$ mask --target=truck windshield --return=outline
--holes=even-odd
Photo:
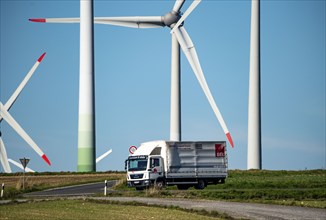
[[[146,170],[147,166],[147,158],[145,159],[129,159],[128,170],[131,171],[141,171]]]

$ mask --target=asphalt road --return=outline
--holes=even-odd
[[[105,186],[104,182],[99,182],[101,183],[93,183],[80,185],[76,186],[72,186],[56,188],[42,191],[35,192],[24,194],[24,197],[45,197],[60,196],[85,196],[97,194],[102,193],[103,195],[104,191],[104,186]],[[112,180],[107,182],[108,188],[112,187],[116,182],[116,180]]]
[[[292,219],[315,220],[319,219],[324,220],[326,219],[326,209],[318,209],[301,207],[289,206],[270,205],[249,203],[226,202],[216,201],[200,200],[178,199],[155,198],[127,197],[102,197],[97,199],[109,200],[113,201],[128,202],[134,201],[150,205],[153,204],[167,206],[178,206],[182,208],[189,209],[197,209],[199,210],[204,209],[208,211],[216,211],[220,213],[225,213],[230,216],[235,218],[258,219]]]
[[[290,206],[269,205],[261,204],[247,203],[227,202],[203,200],[176,199],[162,198],[129,197],[90,197],[90,199],[129,202],[133,201],[145,204],[152,205],[170,206],[172,205],[187,209],[204,209],[208,211],[216,211],[220,213],[224,213],[235,218],[258,219],[287,219],[318,220],[316,219],[326,220],[326,209],[320,209],[300,207]],[[99,183],[87,184],[82,185],[66,187],[24,194],[24,197],[40,198],[45,197],[63,197],[67,196],[74,197],[70,199],[76,199],[83,198],[90,195],[103,194],[104,190],[104,182]],[[108,181],[108,188],[112,187],[116,181]]]

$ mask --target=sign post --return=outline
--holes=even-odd
[[[30,160],[30,159],[23,157],[25,158],[21,158],[20,161],[24,169],[23,174],[23,191],[25,188],[25,169]]]

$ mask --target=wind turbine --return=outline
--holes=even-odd
[[[33,66],[20,84],[9,99],[4,106],[1,101],[0,104],[0,122],[4,119],[30,146],[39,154],[48,165],[51,165],[50,161],[44,153],[30,137],[22,128],[18,123],[11,115],[8,111],[12,106],[23,89],[43,59],[46,53],[43,53],[36,62]],[[6,151],[5,146],[1,138],[1,131],[0,133],[0,160],[5,172],[10,173],[11,173],[11,169],[8,162],[8,159]]]
[[[94,60],[93,19],[93,0],[80,0],[80,61],[79,96],[79,107],[78,130],[78,164],[77,168],[79,172],[85,172],[96,171],[96,167],[95,156],[96,152],[95,143],[96,140],[95,135],[95,93],[94,64]]]
[[[24,170],[24,168],[22,164],[15,161],[9,158],[8,157],[8,161],[12,164],[16,166],[22,170]],[[27,172],[31,172],[33,173],[36,172],[28,167],[25,167],[25,171]]]
[[[112,149],[109,150],[97,158],[96,159],[96,163],[98,163],[99,162],[110,154],[112,153]]]
[[[252,0],[251,23],[250,53],[250,65],[249,94],[248,117],[248,148],[247,169],[262,169],[261,148],[261,122],[260,83],[260,0]]]
[[[171,77],[171,113],[170,118],[171,122],[170,133],[170,139],[172,140],[181,141],[181,124],[180,77],[180,53],[179,44],[180,46],[190,64],[192,69],[214,112],[231,146],[234,147],[233,141],[230,133],[218,108],[210,91],[204,76],[194,45],[183,24],[185,20],[201,1],[202,0],[194,1],[192,3],[182,16],[180,10],[186,0],[176,0],[172,10],[163,16],[144,16],[122,17],[94,17],[94,23],[121,26],[135,28],[150,28],[167,27],[171,28],[172,40],[172,54]],[[81,18],[38,18],[29,20],[33,22],[58,23],[79,23]]]

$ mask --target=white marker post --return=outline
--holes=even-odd
[[[1,194],[1,198],[2,198],[4,194],[4,189],[5,185],[6,184],[2,183]]]
[[[107,194],[107,180],[105,180],[104,194],[105,197]]]

